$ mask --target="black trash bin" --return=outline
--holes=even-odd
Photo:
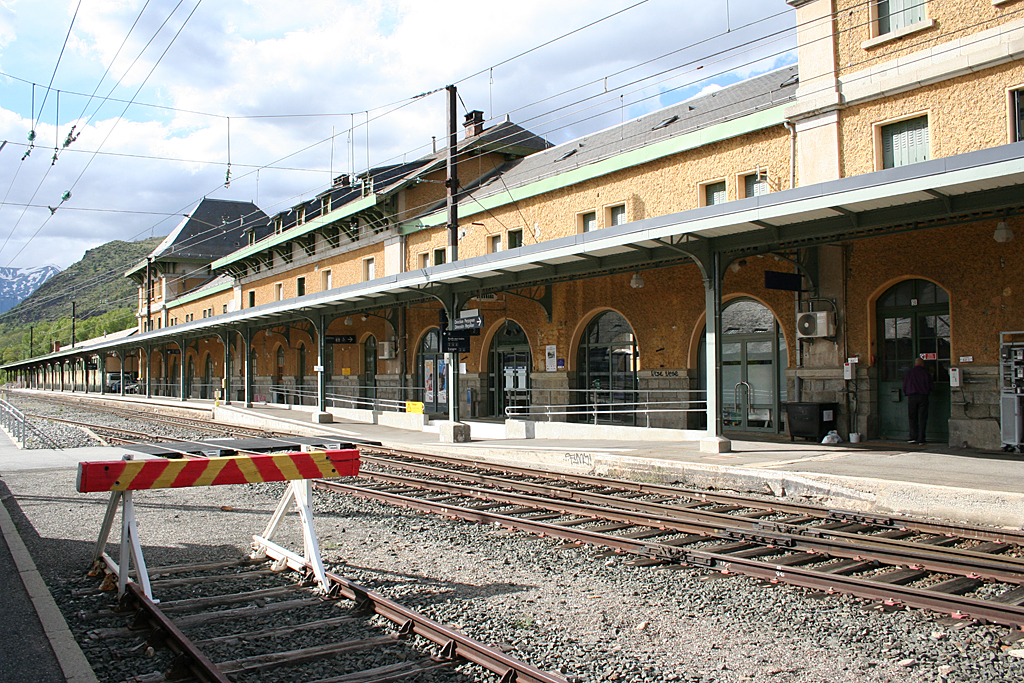
[[[817,403],[791,402],[786,404],[787,420],[792,442],[798,436],[812,440],[820,443],[830,430],[836,429],[836,425],[838,414],[838,403]]]

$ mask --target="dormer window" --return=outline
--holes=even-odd
[[[296,211],[296,225],[301,225],[305,223],[305,207],[299,207]]]
[[[255,244],[256,240],[256,235],[254,230],[248,230],[247,233],[248,240],[248,244],[251,245]]]
[[[283,218],[280,216],[274,218],[274,230],[275,234],[280,234],[283,229]]]
[[[331,210],[331,195],[329,194],[321,197],[321,215],[327,215]]]

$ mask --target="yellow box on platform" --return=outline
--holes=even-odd
[[[424,410],[424,403],[420,402],[410,401],[406,401],[406,412],[416,414],[423,414]]]

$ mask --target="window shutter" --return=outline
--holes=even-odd
[[[762,195],[768,193],[768,188],[767,183],[762,177],[761,181],[757,179],[757,173],[745,176],[745,194],[744,196],[748,198]]]
[[[917,118],[888,125],[883,127],[881,132],[882,144],[883,168],[891,168],[928,160],[929,138],[927,116]]]
[[[710,206],[725,203],[726,199],[726,184],[723,180],[723,182],[712,183],[705,186],[706,201],[706,205]]]
[[[626,220],[626,209],[624,205],[611,207],[611,224],[614,226],[625,224]]]
[[[1013,113],[1015,125],[1015,134],[1014,141],[1024,141],[1024,91],[1019,90],[1013,92]]]

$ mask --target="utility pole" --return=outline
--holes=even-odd
[[[30,326],[30,352],[29,356],[30,358],[34,356],[34,327]]]
[[[151,270],[152,262],[152,256],[147,256],[146,275],[146,323],[144,326],[144,332],[148,331],[151,327],[151,310],[152,288]]]
[[[446,109],[448,134],[446,193],[449,239],[450,260],[454,262],[458,260],[458,180],[456,152],[458,139],[457,130],[457,90],[455,85],[446,86],[447,93],[447,105]],[[459,404],[459,353],[450,351],[446,354],[448,369],[448,389],[449,418],[452,423],[460,423]],[[448,314],[447,336],[450,336],[454,322],[458,315],[456,295],[452,295],[451,300],[445,304]]]
[[[72,303],[72,329],[71,346],[73,350],[76,338],[75,334],[76,316],[76,303],[74,300]]]

